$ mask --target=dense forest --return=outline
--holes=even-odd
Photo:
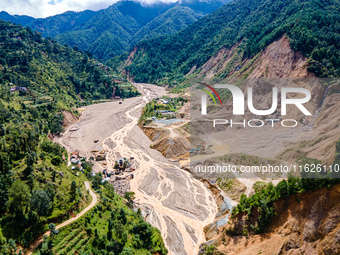
[[[124,68],[139,82],[149,82],[156,83],[165,77],[177,74],[182,76],[188,73],[191,68],[195,66],[199,68],[212,56],[223,47],[229,48],[235,44],[240,43],[239,48],[245,58],[251,58],[266,48],[270,43],[286,34],[293,49],[302,52],[309,60],[308,70],[320,77],[338,77],[340,73],[340,4],[339,0],[316,0],[306,1],[300,0],[296,1],[290,0],[236,0],[218,9],[213,13],[204,17],[187,28],[173,35],[141,42],[136,45],[138,49],[131,64]]]
[[[63,111],[68,110],[77,115],[77,107],[98,99],[109,99],[113,96],[113,92],[117,90],[121,96],[135,96],[137,92],[128,89],[118,88],[114,83],[112,70],[106,66],[91,58],[91,54],[82,52],[77,48],[72,49],[61,45],[51,38],[42,38],[41,34],[34,32],[31,29],[0,20],[0,156],[0,254],[13,254],[26,247],[40,234],[50,229],[54,232],[54,224],[71,217],[72,213],[77,213],[90,203],[90,197],[85,188],[84,181],[92,178],[89,174],[92,168],[91,164],[82,159],[82,171],[77,167],[73,169],[67,163],[69,155],[61,145],[52,142],[46,137],[63,131]],[[157,244],[147,243],[152,247],[157,247],[165,253],[164,246],[159,235],[155,236],[157,231],[148,225],[149,232]],[[53,254],[48,245],[46,250],[42,250],[39,254]],[[131,220],[139,217],[125,209]],[[143,246],[135,246],[135,250],[144,250]],[[123,206],[120,202],[115,208],[119,210]],[[125,224],[121,229],[125,230]]]
[[[211,12],[224,4],[220,1],[213,1],[210,3],[195,1],[183,1],[180,3],[157,3],[146,5],[132,1],[119,1],[106,9],[99,12],[93,18],[79,26],[68,32],[60,34],[56,37],[57,41],[73,46],[78,46],[82,49],[91,51],[96,58],[105,60],[123,53],[129,49],[133,44],[143,39],[147,39],[156,36],[171,34],[179,31],[196,21],[204,15]]]
[[[96,12],[87,10],[80,12],[74,12],[70,11],[50,17],[35,19],[27,16],[11,15],[5,12],[0,12],[0,19],[15,22],[32,28],[32,30],[40,32],[44,37],[54,37],[60,44],[67,44],[72,47],[76,46],[83,50],[88,50],[98,59],[106,60],[110,58],[121,54],[128,50],[130,47],[141,40],[149,39],[154,37],[171,34],[177,32],[220,7],[230,0],[216,0],[208,1],[188,0],[172,3],[165,3],[159,2],[147,4],[143,4],[135,1],[123,0],[113,4],[107,8]]]
[[[57,105],[65,105],[69,106],[74,105],[83,100],[92,100],[108,98],[112,96],[115,84],[111,76],[112,70],[93,59],[89,52],[83,53],[76,47],[72,48],[58,44],[54,39],[48,38],[44,39],[39,33],[33,31],[29,28],[24,28],[19,25],[14,25],[8,22],[0,21],[0,81],[3,87],[12,87],[16,86],[25,87],[29,90],[26,94],[29,94],[32,99],[35,98],[37,104],[41,97],[51,97],[51,100],[58,101]]]

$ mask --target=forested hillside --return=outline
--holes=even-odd
[[[175,6],[164,13],[158,16],[151,21],[139,30],[133,37],[131,44],[133,45],[141,40],[145,40],[177,32],[185,28],[199,19],[205,15],[201,12],[196,12],[189,7],[179,6]]]
[[[34,104],[46,103],[48,101],[55,101],[60,106],[69,106],[74,105],[82,99],[86,100],[108,98],[112,96],[114,85],[109,75],[111,70],[88,56],[91,54],[80,52],[77,48],[71,49],[70,47],[61,45],[51,38],[43,39],[41,34],[34,32],[29,28],[24,28],[20,26],[0,21],[1,30],[0,39],[1,43],[0,54],[0,80],[3,87],[8,89],[15,86],[22,86],[27,87],[29,91],[25,94],[32,99]]]
[[[140,40],[148,39],[160,36],[172,34],[181,30],[199,19],[205,15],[214,11],[230,0],[206,0],[208,1],[191,0],[172,3],[165,3],[159,2],[151,4],[142,4],[136,1],[124,0],[116,3],[107,8],[96,12],[88,10],[79,12],[70,11],[50,17],[35,19],[29,16],[11,15],[5,12],[0,12],[0,19],[14,22],[31,27],[33,31],[38,31],[45,37],[55,37],[59,43],[78,47],[82,50],[87,50],[94,54],[95,58],[105,60],[123,53]]]
[[[204,17],[187,28],[176,34],[141,42],[137,46],[138,50],[135,54],[131,65],[124,68],[139,82],[155,82],[159,79],[175,74],[186,75],[193,66],[200,67],[214,54],[223,47],[229,48],[237,43],[240,43],[239,49],[244,58],[251,58],[266,48],[270,43],[286,34],[289,39],[292,48],[309,58],[309,65],[308,70],[321,77],[332,77],[340,75],[340,4],[339,0],[331,0],[327,1],[317,0],[308,1],[261,0],[256,1],[248,0],[237,0],[222,7],[213,13]]]
[[[8,13],[4,11],[1,11],[0,14],[0,20],[11,21],[11,22],[20,24],[24,26],[25,26],[35,20],[35,18],[29,16],[23,15],[11,15]]]
[[[90,198],[85,189],[84,183],[91,168],[91,164],[82,160],[83,173],[67,166],[68,153],[58,144],[52,142],[47,138],[47,134],[56,134],[62,131],[63,116],[62,111],[67,110],[77,115],[76,107],[91,100],[105,98],[111,98],[115,86],[114,81],[110,75],[111,70],[79,50],[58,44],[55,40],[49,38],[43,39],[40,33],[34,32],[31,29],[0,20],[0,198],[0,254],[13,254],[18,248],[16,242],[26,247],[40,234],[49,229],[49,223],[61,221],[82,209],[90,202]],[[124,93],[118,89],[118,93]],[[128,93],[131,97],[134,93]]]
[[[49,17],[36,19],[29,24],[33,31],[37,31],[41,33],[45,37],[49,37],[47,36],[53,37],[71,30],[79,26],[88,21],[98,13],[90,10],[79,12],[68,11],[64,13]]]
[[[83,49],[90,50],[98,59],[108,59],[127,51],[132,45],[140,40],[149,38],[156,36],[171,34],[179,31],[197,20],[204,15],[213,11],[224,4],[220,1],[203,2],[195,1],[184,1],[181,3],[172,3],[168,4],[159,2],[151,5],[146,5],[132,1],[119,1],[108,8],[97,13],[92,19],[85,23],[66,33],[61,34],[56,37],[58,41],[72,46],[76,45]],[[188,8],[177,8],[180,6]]]

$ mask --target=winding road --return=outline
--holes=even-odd
[[[89,190],[89,192],[92,198],[91,204],[74,217],[69,219],[66,221],[56,226],[56,229],[59,229],[68,225],[77,220],[85,214],[95,206],[98,200],[97,201],[97,196],[92,190],[88,181],[86,181],[84,182],[87,190]],[[47,231],[31,244],[27,254],[29,255],[33,253],[36,248],[43,242],[43,236],[45,235],[49,236],[50,235],[50,231]]]

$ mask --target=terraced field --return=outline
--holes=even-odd
[[[60,235],[57,236],[56,241],[57,243],[53,249],[56,254],[65,255],[72,254],[85,254],[86,252],[87,251],[91,249],[90,243],[90,239],[87,235],[85,231],[81,227],[73,230],[69,232],[65,231],[61,232]]]
[[[99,188],[98,192],[99,195],[97,204],[78,219],[60,228],[57,225],[58,233],[49,235],[35,251],[34,254],[54,254],[58,255],[81,254],[100,254],[104,255],[113,254],[129,254],[150,255],[156,253],[163,254],[167,253],[159,230],[153,228],[150,224],[145,222],[141,212],[135,212],[126,204],[126,200],[115,194],[111,185],[107,183]]]

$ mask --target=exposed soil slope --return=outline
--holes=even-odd
[[[311,92],[312,98],[305,106],[312,114],[312,116],[305,116],[301,111],[288,107],[289,116],[280,116],[281,111],[279,102],[277,112],[269,117],[276,118],[285,118],[294,119],[299,121],[298,127],[291,129],[278,128],[272,129],[264,128],[258,129],[255,135],[252,129],[245,129],[241,131],[230,130],[227,141],[220,141],[230,146],[230,153],[245,153],[268,158],[277,158],[287,161],[295,161],[298,157],[303,156],[320,159],[324,164],[332,163],[335,155],[335,143],[340,137],[340,128],[338,124],[340,120],[339,108],[340,104],[340,95],[337,87],[332,86],[328,88],[318,82],[300,82],[299,87],[306,88]],[[229,49],[223,48],[208,61],[201,69],[200,75],[204,77],[204,81],[211,84],[222,83],[235,79],[248,77],[249,82],[241,86],[246,96],[247,86],[253,87],[255,107],[259,109],[270,109],[272,98],[271,88],[263,84],[252,85],[252,78],[269,78],[280,91],[281,87],[286,86],[287,81],[291,81],[296,78],[311,78],[316,77],[307,71],[308,64],[306,59],[302,54],[291,49],[288,39],[284,36],[270,45],[263,52],[251,59],[245,59],[239,56],[238,44]],[[232,100],[228,100],[221,112],[232,112]],[[245,119],[253,119],[254,115],[249,112],[245,115]],[[232,118],[238,120],[235,116],[224,116],[225,119]],[[214,113],[219,116],[218,108]],[[227,78],[220,78],[226,76]]]
[[[314,192],[309,192],[292,196],[288,202],[281,200],[274,203],[276,214],[272,222],[267,233],[259,235],[250,234],[247,238],[241,234],[234,236],[229,234],[220,236],[218,249],[225,254],[240,254],[244,255],[249,254],[283,254],[306,254],[310,255],[317,254],[325,254],[329,255],[340,254],[340,185],[335,185],[329,190],[325,189],[321,189]],[[236,232],[241,229],[243,225],[249,225],[252,223],[245,221],[246,215],[238,215],[238,217],[231,220],[231,226],[234,226]],[[219,229],[225,233],[225,229]]]
[[[153,143],[151,144],[151,148],[155,149],[161,152],[164,157],[171,159],[179,159],[188,158],[189,154],[188,152],[190,147],[189,134],[181,129],[182,128],[162,127],[146,126],[141,128],[145,134],[146,134]]]

